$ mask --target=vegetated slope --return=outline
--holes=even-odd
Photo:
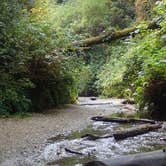
[[[140,110],[144,110],[142,114],[155,118],[159,118],[166,119],[166,115],[164,110],[165,106],[166,96],[166,62],[165,64],[166,52],[165,42],[166,24],[165,17],[166,5],[164,1],[158,2],[158,4],[155,8],[156,13],[157,11],[156,17],[161,17],[162,21],[160,22],[161,28],[156,30],[145,30],[131,40],[127,40],[126,52],[120,56],[114,50],[114,56],[111,56],[108,62],[104,66],[98,77],[99,77],[98,85],[102,89],[103,95],[112,96],[124,96],[129,99],[134,98],[139,105]],[[123,47],[117,46],[118,50],[122,49],[124,52],[124,44],[121,46]],[[146,24],[141,24],[138,26],[146,27]]]
[[[44,110],[45,109],[54,107],[62,104],[74,102],[77,95],[74,67],[70,66],[70,60],[64,59],[63,56],[53,51],[57,48],[64,47],[68,40],[64,40],[63,34],[58,34],[56,31],[53,18],[49,16],[54,12],[55,6],[54,4],[51,5],[49,1],[40,0],[28,2],[24,1],[17,1],[13,0],[9,1],[2,0],[0,6],[0,41],[1,39],[0,48],[0,114],[5,115],[13,114],[17,112],[34,111]]]
[[[165,118],[164,108],[165,94],[165,35],[166,27],[165,18],[166,4],[165,0],[157,1],[121,0],[105,0],[101,1],[97,0],[87,0],[83,1],[79,0],[58,1],[40,0],[29,2],[16,2],[12,0],[11,2],[2,1],[1,6],[0,26],[1,28],[1,49],[0,56],[1,60],[0,67],[1,76],[0,89],[0,103],[1,113],[6,115],[17,112],[33,110],[41,110],[54,107],[66,103],[72,103],[76,101],[77,93],[81,95],[102,95],[107,97],[114,96],[119,97],[134,98],[137,103],[139,103],[140,109],[146,109],[151,116],[156,117],[160,116]],[[81,49],[76,45],[71,48],[71,43],[82,41],[87,38],[94,36],[104,35],[113,33],[128,27],[137,27],[137,34],[129,34],[129,37],[124,37],[111,43],[104,43]],[[148,23],[157,18],[158,29],[147,29]]]
[[[7,116],[19,112],[32,111],[37,111],[58,106],[67,103],[72,103],[76,101],[78,83],[80,79],[80,73],[88,71],[89,67],[85,65],[88,58],[79,53],[62,52],[72,41],[101,32],[108,26],[111,16],[108,9],[112,9],[112,4],[107,0],[101,2],[97,1],[78,1],[61,1],[55,2],[47,0],[27,1],[6,1],[2,0],[0,7],[0,36],[1,40],[0,47],[0,75],[0,114]],[[121,22],[131,22],[132,19],[128,16]],[[124,10],[131,6],[127,5]],[[121,16],[123,16],[123,12],[122,10]],[[127,25],[122,24],[122,27]],[[99,22],[101,24],[98,28]],[[117,4],[114,0],[113,3]],[[113,10],[112,13],[116,13]],[[125,5],[124,0],[123,3]]]

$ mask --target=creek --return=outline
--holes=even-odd
[[[109,159],[113,157],[116,157],[129,154],[133,154],[141,152],[147,152],[164,148],[166,147],[166,143],[160,138],[166,138],[166,133],[164,129],[161,129],[157,131],[133,137],[120,141],[116,141],[113,137],[95,140],[88,140],[85,138],[81,138],[82,135],[87,134],[96,134],[100,136],[107,134],[111,134],[116,131],[121,130],[135,126],[127,124],[124,125],[115,123],[105,122],[93,122],[92,120],[91,124],[86,129],[71,133],[68,135],[59,135],[55,137],[47,139],[48,143],[43,152],[43,156],[48,165],[71,166],[80,166],[84,163],[93,160],[98,160]],[[72,154],[66,151],[65,148],[72,150],[76,152],[82,153],[84,155]]]

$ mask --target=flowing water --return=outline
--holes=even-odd
[[[115,123],[105,122],[91,122],[93,123],[84,130],[72,133],[66,136],[62,135],[52,138],[48,139],[49,144],[45,148],[43,154],[44,159],[47,163],[47,165],[71,166],[80,166],[84,163],[96,159],[98,160],[109,159],[113,157],[129,154],[132,154],[142,152],[146,152],[160,149],[166,147],[166,143],[160,138],[166,138],[166,133],[163,128],[161,130],[134,137],[119,141],[116,141],[112,136],[111,138],[99,139],[94,141],[88,140],[85,138],[81,138],[82,135],[87,134],[93,134],[100,135],[110,134],[118,130],[122,130],[133,126],[135,125],[120,125]],[[84,155],[78,155],[69,153],[65,151],[65,148],[78,152],[82,153]]]
[[[56,166],[80,166],[84,163],[95,159],[99,160],[108,159],[118,156],[161,149],[162,148],[166,148],[166,143],[160,138],[166,138],[166,127],[160,130],[135,137],[119,141],[116,141],[113,137],[104,139],[100,139],[93,141],[88,140],[85,138],[81,138],[82,135],[88,134],[92,134],[101,136],[106,135],[110,135],[118,130],[123,130],[134,125],[123,125],[115,123],[105,122],[99,122],[89,121],[89,118],[93,116],[107,115],[123,112],[131,114],[135,108],[134,106],[122,104],[122,100],[116,99],[98,99],[94,101],[90,100],[90,98],[80,98],[80,105],[75,105],[65,109],[59,110],[59,113],[53,113],[45,115],[39,115],[29,118],[21,120],[1,120],[0,159],[0,166],[45,166],[49,165]],[[82,155],[71,154],[64,149],[66,148],[81,153]],[[72,131],[78,131],[76,132],[70,132]]]

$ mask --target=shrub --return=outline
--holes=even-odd
[[[133,49],[133,58],[131,58],[127,64],[128,66],[124,76],[126,79],[127,86],[132,83],[134,84],[133,93],[134,93],[134,97],[136,101],[139,105],[140,110],[143,112],[145,111],[146,115],[147,115],[154,118],[166,119],[166,114],[164,109],[166,105],[165,106],[166,92],[166,74],[165,70],[166,66],[165,59],[166,57],[165,38],[164,38],[166,30],[166,24],[165,18],[161,23],[161,29],[156,31],[149,31],[144,34],[144,38],[138,42],[137,41],[138,46],[134,48]],[[163,18],[165,17],[164,13],[161,11],[165,10],[165,6],[164,6],[163,2],[160,2],[156,9],[161,14]],[[135,66],[133,69],[133,65]]]
[[[128,50],[125,54],[124,49],[117,46],[113,48],[118,48],[113,55],[120,55],[119,57],[117,56],[114,58],[111,56],[110,60],[104,67],[102,71],[99,76],[101,77],[98,82],[99,86],[103,90],[103,94],[107,96],[119,96],[119,94],[124,97],[134,97],[136,103],[138,103],[141,114],[144,113],[150,117],[155,118],[166,119],[166,114],[164,110],[166,106],[164,101],[166,100],[166,65],[165,61],[166,55],[165,41],[166,25],[166,16],[164,12],[166,8],[165,1],[162,1],[157,4],[156,10],[159,14],[159,17],[163,19],[160,23],[161,29],[154,30],[150,30],[142,31],[142,33],[130,41],[132,45],[129,45]]]
[[[123,86],[123,76],[125,69],[126,71],[126,67],[125,65],[128,58],[130,58],[125,55],[125,52],[127,52],[127,44],[122,41],[118,41],[116,42],[107,48],[106,53],[108,56],[106,62],[101,69],[98,75],[98,79],[97,84],[99,90],[103,96],[112,97],[112,96],[121,97],[123,96],[123,90],[122,92]]]
[[[133,20],[135,16],[134,7],[134,3],[129,2],[129,1],[122,0],[114,1],[116,0],[109,1],[111,0],[83,0],[85,1],[79,0],[70,0],[63,4],[57,6],[56,10],[54,14],[57,29],[63,29],[64,32],[66,28],[67,30],[67,34],[69,34],[69,32],[73,34],[85,34],[82,36],[91,35],[96,35],[107,29],[109,27],[123,28],[129,25]]]
[[[29,76],[32,82],[34,83],[35,87],[30,90],[30,97],[32,101],[33,107],[34,109],[39,111],[44,109],[53,108],[57,106],[69,103],[73,103],[76,101],[77,93],[77,86],[74,77],[68,71],[72,70],[66,66],[64,60],[58,60],[61,58],[54,60],[50,56],[49,58],[49,62],[48,59],[32,59],[28,66],[29,70]]]
[[[165,107],[166,95],[166,72],[165,70],[166,66],[165,62],[159,61],[154,61],[150,64],[148,64],[148,68],[145,69],[145,71],[144,75],[139,78],[138,81],[138,82],[142,82],[137,85],[136,93],[137,92],[136,100],[139,104],[141,110],[145,110],[148,111],[149,116],[154,118],[161,119],[166,119]]]
[[[71,72],[71,69],[65,70],[69,66],[67,61],[59,61],[60,57],[53,54],[53,50],[58,46],[64,47],[65,43],[67,43],[63,35],[58,34],[55,30],[53,21],[50,15],[52,13],[54,4],[51,7],[49,1],[41,0],[31,2],[33,3],[29,3],[22,1],[13,1],[15,0],[8,1],[2,0],[0,7],[0,29],[1,27],[0,36],[0,75],[1,73],[0,82],[0,114],[13,114],[17,112],[21,112],[33,110],[37,111],[53,107],[61,104],[74,102],[76,95],[76,87],[77,87],[75,79]],[[48,59],[49,55],[51,55],[51,59]]]

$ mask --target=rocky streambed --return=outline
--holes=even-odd
[[[89,98],[80,98],[80,104],[70,106],[66,108],[58,110],[52,110],[45,114],[36,114],[31,117],[23,119],[0,119],[0,152],[1,156],[0,161],[0,165],[5,166],[45,166],[49,165],[58,166],[80,166],[84,163],[93,160],[101,160],[123,155],[150,151],[160,149],[166,147],[165,141],[160,138],[166,138],[165,128],[145,134],[125,139],[126,140],[116,141],[113,137],[109,138],[95,140],[89,140],[85,138],[81,138],[82,135],[87,134],[95,134],[101,136],[112,133],[120,129],[122,130],[134,126],[134,124],[122,124],[106,122],[97,122],[89,120],[93,116],[109,115],[118,112],[127,112],[128,114],[132,113],[135,109],[133,105],[122,105],[123,100],[111,99],[102,99],[92,100]],[[77,154],[71,152],[77,152]]]
[[[92,122],[92,124],[85,129],[81,131],[75,132],[67,136],[59,136],[56,138],[49,139],[50,144],[44,149],[44,153],[43,155],[48,165],[57,165],[64,166],[62,165],[71,166],[80,166],[84,163],[93,160],[108,160],[111,158],[129,154],[133,154],[141,152],[146,152],[161,149],[166,147],[166,142],[160,138],[166,138],[166,133],[163,129],[153,132],[129,138],[124,140],[116,141],[113,137],[109,138],[100,139],[94,140],[88,140],[85,138],[79,138],[86,133],[101,135],[114,133],[115,131],[124,130],[135,125],[120,125],[115,123],[105,122]],[[67,150],[73,150],[71,151],[79,154],[74,154]]]

